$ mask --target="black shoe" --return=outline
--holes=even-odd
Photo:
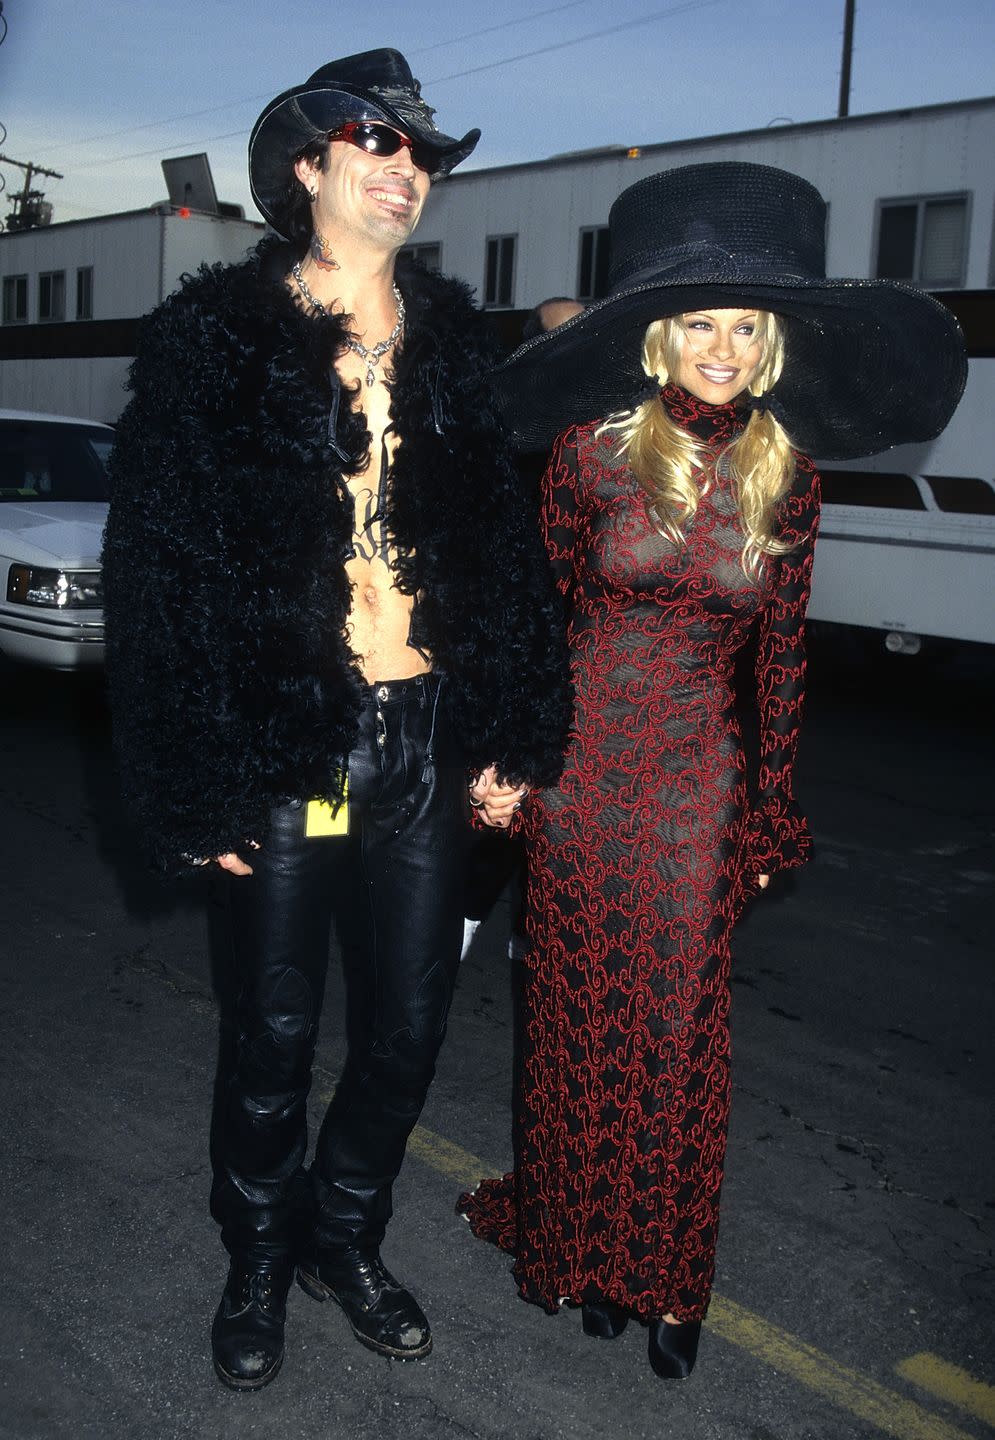
[[[428,1321],[414,1298],[387,1270],[378,1255],[364,1256],[353,1251],[315,1264],[298,1265],[297,1276],[301,1288],[315,1300],[334,1299],[344,1311],[358,1340],[372,1350],[392,1358],[406,1360],[424,1357],[431,1351],[432,1341]]]
[[[253,1261],[233,1256],[226,1285],[212,1326],[212,1348],[215,1371],[222,1382],[234,1390],[254,1390],[262,1388],[275,1378],[283,1361],[286,1300],[293,1274],[291,1261]]]
[[[588,1336],[605,1339],[616,1339],[622,1334],[628,1323],[629,1315],[622,1307],[608,1300],[604,1300],[597,1303],[582,1303],[582,1328]]]
[[[649,1323],[648,1355],[651,1367],[659,1377],[669,1379],[684,1379],[690,1375],[695,1364],[702,1321],[691,1321],[675,1324],[660,1320]]]

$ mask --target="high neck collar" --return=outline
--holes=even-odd
[[[661,401],[670,419],[704,443],[710,445],[725,443],[732,440],[742,430],[746,417],[741,409],[734,402],[712,405],[699,399],[674,383],[668,383],[661,392]]]

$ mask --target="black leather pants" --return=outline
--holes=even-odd
[[[349,760],[349,835],[307,839],[304,804],[278,807],[264,849],[246,854],[254,875],[228,878],[234,957],[240,992],[236,1010],[237,1050],[222,1139],[224,1243],[230,1252],[275,1257],[293,1251],[376,1250],[391,1212],[391,1188],[426,1096],[444,1034],[461,945],[468,803],[465,766],[449,724],[444,681],[432,675],[371,686],[361,716],[360,738]],[[345,966],[347,1060],[321,1128],[309,1180],[305,1180],[306,1106],[323,997],[331,924],[335,923]]]

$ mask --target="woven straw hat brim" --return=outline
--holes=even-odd
[[[430,173],[433,181],[445,176],[474,150],[480,136],[480,129],[471,129],[461,140],[417,124],[410,115],[403,118],[393,107],[357,88],[344,85],[313,87],[297,86],[272,100],[258,117],[249,140],[248,159],[250,189],[256,205],[272,228],[280,234],[292,161],[302,148],[349,121],[383,121],[431,147],[437,156],[437,167]]]
[[[797,448],[819,459],[847,459],[877,453],[897,444],[930,440],[942,430],[954,412],[966,382],[966,359],[960,328],[949,310],[926,293],[894,281],[749,277],[716,283],[714,275],[662,284],[650,282],[617,291],[563,325],[524,344],[492,373],[500,405],[518,447],[529,452],[547,449],[556,435],[571,424],[589,422],[629,408],[646,395],[647,381],[641,362],[642,339],[650,321],[698,309],[759,307],[786,320],[786,364],[773,392],[790,438]]]

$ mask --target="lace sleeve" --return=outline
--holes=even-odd
[[[578,430],[572,427],[557,438],[541,483],[541,521],[543,534],[557,590],[566,602],[570,598],[575,576],[575,559],[578,539],[579,511],[577,496],[578,456]]]
[[[798,456],[794,486],[782,503],[781,537],[794,543],[794,548],[772,562],[777,568],[774,590],[762,619],[756,662],[757,697],[760,722],[760,750],[757,792],[747,831],[744,881],[748,889],[756,890],[755,876],[800,866],[810,857],[811,841],[808,825],[794,797],[793,778],[805,693],[805,616],[809,600],[814,549],[819,519],[819,478],[810,460]]]

